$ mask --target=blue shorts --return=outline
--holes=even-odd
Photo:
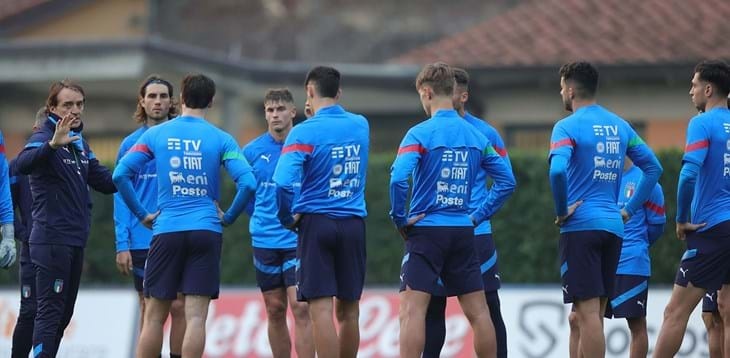
[[[138,250],[130,250],[130,256],[131,254],[133,268],[132,270],[135,290],[139,292],[143,292],[143,282],[144,278],[145,266],[148,255],[149,250],[143,249]]]
[[[648,281],[649,277],[636,275],[625,275],[617,274],[615,281],[614,292],[607,306],[605,316],[607,318],[637,318],[646,317],[646,309],[648,293]]]
[[[284,249],[275,249],[261,248],[253,247],[253,257],[256,274],[257,285],[263,292],[279,288],[285,288],[296,285],[296,267],[299,262],[296,256],[296,248]]]
[[[718,291],[708,291],[703,298],[702,305],[702,312],[719,312],[718,309],[717,299],[718,297]]]
[[[618,265],[622,244],[621,238],[609,232],[601,230],[564,232],[560,236],[559,248],[560,254],[562,287],[564,303],[571,303],[575,300],[583,300],[600,297],[613,297],[616,271]]]
[[[179,291],[185,295],[194,295],[207,296],[213,299],[218,298],[220,286],[220,262],[222,239],[221,233],[205,230],[195,230],[159,234],[153,237],[146,264],[143,290],[145,297],[152,297],[165,300],[175,300]]]
[[[497,291],[501,286],[501,284],[497,259],[497,254],[492,234],[475,235],[475,245],[480,265],[480,270],[485,291],[490,292]]]
[[[415,290],[429,293],[436,296],[453,295],[460,295],[483,290],[483,284],[474,242],[473,227],[442,227],[422,226],[407,229],[406,253],[403,259],[401,273],[401,280],[403,285]]]
[[[685,287],[690,283],[694,286],[711,291],[718,291],[722,285],[730,283],[730,220],[719,223],[705,231],[688,233],[686,238],[687,250],[683,256],[675,278],[675,284]]]
[[[297,297],[299,301],[306,301],[317,298],[334,296],[342,300],[354,301],[360,299],[365,281],[366,261],[365,224],[361,217],[337,218],[331,218],[325,215],[315,214],[304,214],[300,220],[297,251],[297,257],[301,260],[296,272],[297,288]]]

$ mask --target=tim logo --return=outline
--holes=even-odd
[[[358,143],[357,145],[349,145],[334,147],[331,150],[331,159],[338,159],[348,157],[355,157],[359,156],[359,152],[361,147]]]
[[[599,136],[617,136],[618,134],[618,127],[614,125],[614,126],[597,125],[593,125],[592,127],[594,132],[594,135]]]
[[[467,151],[449,150],[445,150],[442,155],[442,159],[441,157],[442,162],[465,162],[467,161],[468,153]]]
[[[167,149],[170,150],[181,150],[181,140],[177,138],[168,138],[167,143]]]
[[[723,123],[723,125],[725,133],[730,133],[730,123]]]

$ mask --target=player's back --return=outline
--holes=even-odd
[[[699,230],[703,231],[719,223],[730,219],[730,158],[730,111],[726,108],[716,108],[693,118],[690,123],[688,136],[698,138],[694,142],[688,143],[683,160],[692,162],[700,166],[700,171],[697,179],[691,211],[693,223],[707,223],[707,226]]]
[[[623,237],[623,224],[619,209],[616,204],[619,187],[622,175],[624,157],[629,146],[636,144],[629,141],[641,141],[628,123],[618,116],[597,105],[590,105],[579,109],[573,114],[556,123],[551,142],[551,156],[562,153],[571,153],[567,169],[568,191],[568,205],[572,204],[580,200],[582,204],[578,207],[572,217],[561,228],[561,232],[589,230],[605,230]]]
[[[369,124],[363,116],[347,112],[339,104],[319,109],[315,115],[292,129],[281,154],[293,150],[305,151],[310,156],[304,161],[300,195],[292,209],[296,213],[315,213],[326,214],[331,217],[366,216],[365,199],[364,195],[369,149]],[[294,138],[295,143],[290,143],[289,138]]]
[[[137,144],[150,145],[155,158],[158,176],[158,206],[161,212],[155,223],[154,230],[155,234],[167,232],[194,230],[209,230],[221,232],[220,223],[214,201],[219,199],[219,176],[221,163],[228,156],[242,156],[235,141],[231,136],[201,118],[182,116],[149,129]]]
[[[416,150],[420,151],[422,157],[413,172],[413,195],[410,214],[412,216],[424,213],[427,215],[415,226],[472,226],[469,216],[471,192],[480,168],[482,151],[490,145],[487,139],[472,126],[461,118],[455,110],[441,110],[436,112],[432,118],[417,125],[408,131],[398,153]]]

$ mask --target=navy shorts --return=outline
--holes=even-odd
[[[475,235],[475,245],[480,265],[480,270],[485,291],[490,292],[497,291],[501,286],[497,257],[497,253],[492,235],[492,234]]]
[[[601,230],[587,230],[562,233],[560,237],[559,248],[560,254],[562,286],[564,303],[571,303],[575,300],[583,300],[600,297],[613,297],[616,271],[618,265],[622,244],[621,238],[609,232]]]
[[[615,281],[614,292],[607,306],[605,316],[607,318],[637,318],[646,317],[646,309],[648,293],[648,281],[649,277],[636,275],[625,275],[617,274]]]
[[[222,241],[221,233],[205,230],[194,230],[159,234],[153,237],[146,264],[143,290],[145,297],[152,297],[165,300],[173,300],[177,298],[177,294],[207,296],[213,299],[218,298],[220,286],[220,261]]]
[[[253,257],[256,274],[257,285],[263,292],[279,288],[285,288],[296,285],[296,267],[299,261],[296,255],[296,248],[284,249],[275,249],[259,248],[253,247]]]
[[[730,283],[730,220],[718,224],[705,231],[688,233],[686,238],[687,250],[683,256],[675,278],[675,284],[685,287],[691,282],[693,286],[716,292],[724,284]]]
[[[719,312],[718,309],[717,299],[718,297],[718,291],[707,291],[704,296],[702,302],[702,312]]]
[[[412,227],[407,230],[406,253],[403,260],[401,274],[401,283],[414,290],[425,292],[438,296],[444,296],[444,287],[448,295],[460,295],[483,290],[483,284],[474,242],[473,227],[430,227]]]
[[[130,250],[130,254],[132,259],[132,264],[133,268],[132,270],[135,290],[139,292],[143,292],[143,282],[144,278],[145,266],[148,255],[149,250],[142,249],[140,250]]]
[[[365,224],[361,217],[337,218],[331,218],[325,215],[315,214],[304,214],[300,220],[297,251],[297,257],[301,260],[296,272],[297,288],[297,297],[299,301],[306,301],[317,298],[334,296],[342,300],[354,301],[360,299],[365,281],[366,261]]]

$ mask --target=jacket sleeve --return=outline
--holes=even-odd
[[[48,161],[55,152],[55,150],[49,146],[50,135],[42,131],[38,131],[33,133],[27,142],[23,150],[19,154],[17,158],[17,164],[19,173],[26,175],[30,174],[42,166],[47,164]]]
[[[110,170],[104,166],[100,164],[94,153],[93,153],[85,142],[85,147],[87,150],[89,162],[87,182],[94,190],[106,194],[112,194],[117,192],[117,189],[112,180],[112,174]]]

